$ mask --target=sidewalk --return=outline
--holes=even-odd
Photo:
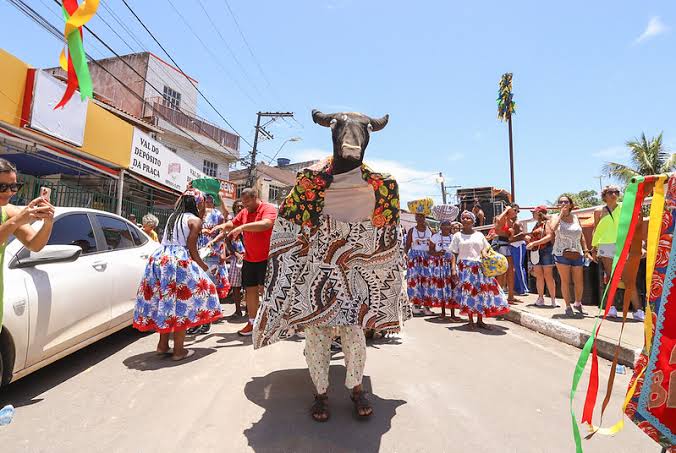
[[[505,315],[505,319],[563,342],[577,347],[582,348],[589,337],[595,323],[598,308],[594,306],[584,306],[585,315],[577,315],[573,318],[565,316],[563,301],[557,300],[559,308],[537,307],[535,303],[537,296],[532,294],[527,296],[518,296],[522,303],[511,306],[511,311]],[[644,341],[643,330],[643,323],[634,320],[630,313],[623,332],[619,359],[619,363],[632,368],[643,346]],[[619,337],[622,323],[621,318],[608,318],[602,323],[597,342],[598,353],[602,357],[612,360]]]

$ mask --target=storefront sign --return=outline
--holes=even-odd
[[[178,191],[182,191],[186,189],[188,183],[194,179],[205,177],[204,174],[175,153],[148,135],[135,128],[132,142],[130,170],[138,174]]]
[[[226,198],[232,199],[236,199],[236,186],[234,183],[225,180],[219,179],[221,191],[222,189],[225,193]]]
[[[84,144],[85,126],[87,117],[88,101],[82,101],[78,91],[64,107],[55,109],[63,94],[66,89],[66,84],[44,71],[38,69],[34,74],[33,92],[26,95],[31,97],[29,127],[80,147]]]

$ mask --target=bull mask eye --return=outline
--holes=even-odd
[[[374,131],[373,130],[373,127],[371,123],[370,122],[367,126],[367,130],[370,132]]]
[[[336,119],[332,119],[330,123],[330,128],[334,129],[337,124],[337,120]]]

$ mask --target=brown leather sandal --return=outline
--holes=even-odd
[[[361,418],[366,418],[370,417],[373,413],[372,407],[369,401],[366,396],[367,392],[363,390],[356,393],[352,392],[350,397],[354,404],[356,415]],[[369,410],[367,414],[362,414],[362,410]]]
[[[311,408],[311,414],[313,419],[317,422],[323,423],[329,420],[330,414],[327,403],[328,397],[325,393],[324,395],[315,395],[315,399],[314,403]]]

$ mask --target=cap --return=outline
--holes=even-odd
[[[548,208],[546,207],[547,206],[541,205],[531,210],[533,211],[530,212],[536,213],[541,212],[546,214],[548,212]]]

